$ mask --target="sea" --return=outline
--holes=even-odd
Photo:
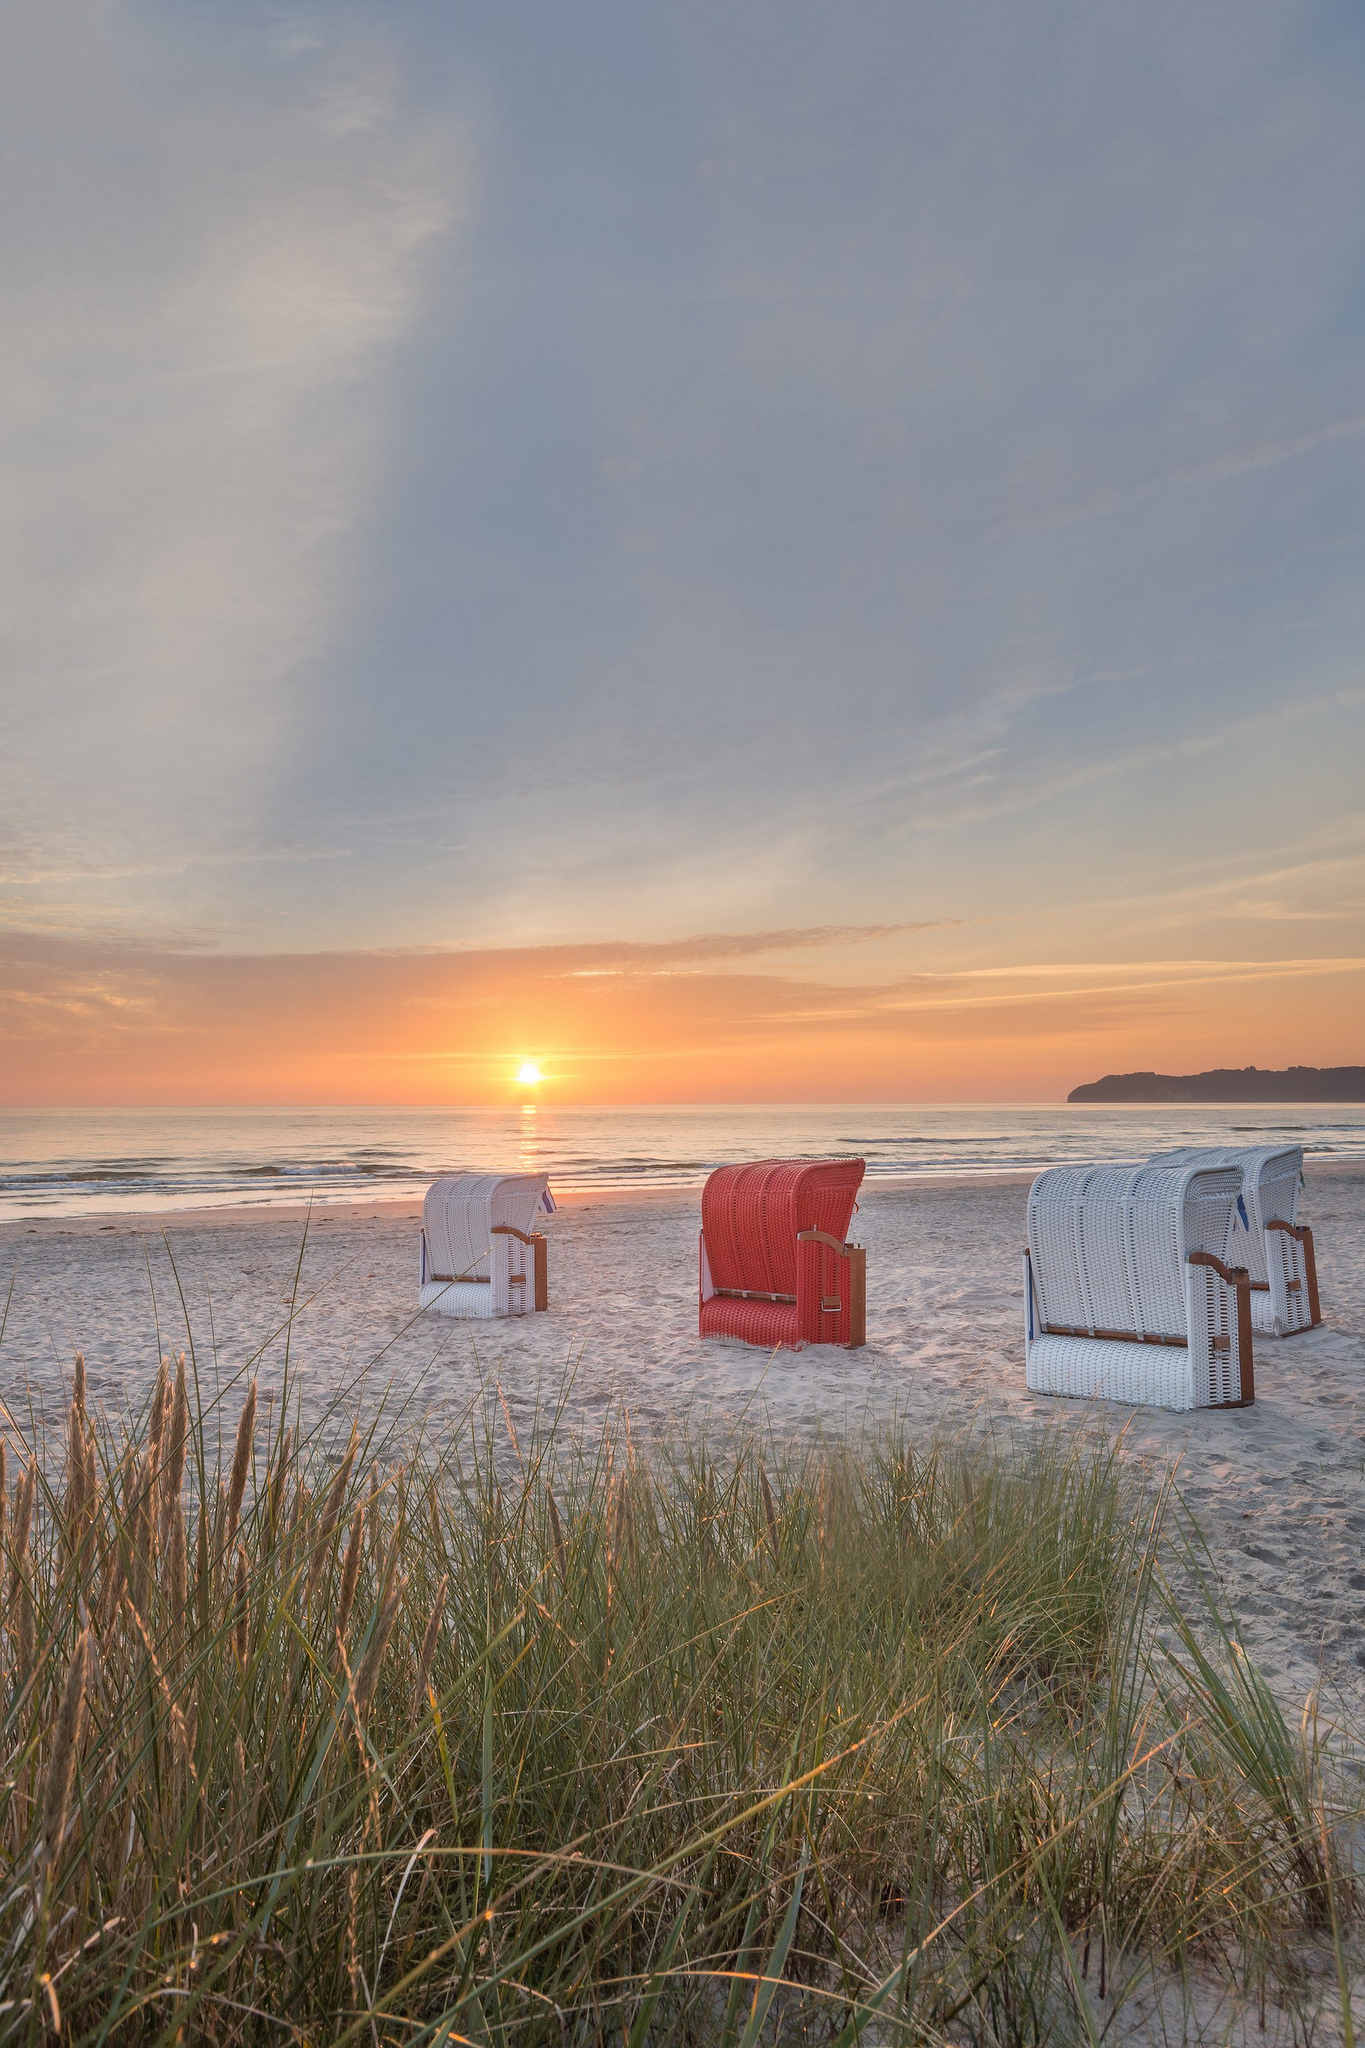
[[[541,1102],[489,1107],[181,1110],[0,1110],[0,1221],[298,1203],[337,1204],[418,1195],[437,1174],[464,1170],[548,1172],[552,1189],[682,1188],[699,1185],[719,1163],[756,1158],[862,1154],[871,1179],[1019,1172],[1067,1162],[1137,1160],[1176,1145],[1295,1143],[1313,1158],[1365,1158],[1365,1105],[1202,1106],[941,1104],[565,1107]]]

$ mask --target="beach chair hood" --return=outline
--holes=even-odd
[[[865,1170],[864,1162],[859,1159],[812,1162],[771,1160],[724,1167],[711,1174],[702,1192],[702,1223],[715,1287],[796,1293],[798,1232],[821,1229],[842,1243],[846,1239]]]
[[[462,1278],[487,1269],[494,1224],[506,1225],[529,1235],[548,1184],[546,1174],[510,1176],[467,1174],[438,1178],[428,1190],[423,1203],[423,1224],[432,1274],[445,1279]]]
[[[1185,1147],[1154,1155],[1150,1165],[1235,1169],[1241,1176],[1241,1194],[1229,1261],[1248,1267],[1253,1291],[1252,1314],[1257,1331],[1280,1338],[1317,1325],[1321,1319],[1312,1231],[1298,1220],[1298,1201],[1303,1179],[1303,1150],[1298,1144],[1251,1147]]]

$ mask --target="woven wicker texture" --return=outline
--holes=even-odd
[[[1221,1405],[1239,1400],[1242,1392],[1237,1364],[1238,1296],[1210,1269],[1186,1265],[1189,1340],[1188,1355],[1192,1406],[1201,1407]]]
[[[1184,1409],[1241,1400],[1236,1292],[1211,1268],[1189,1265],[1190,1252],[1208,1252],[1227,1260],[1241,1185],[1240,1167],[1162,1164],[1135,1167],[1059,1168],[1038,1176],[1029,1195],[1028,1216],[1026,1378],[1034,1391]],[[1182,1340],[1176,1343],[1126,1341],[1145,1337]]]
[[[722,1167],[709,1176],[702,1194],[702,1226],[714,1286],[794,1295],[797,1287],[797,1233],[818,1228],[845,1242],[866,1166],[861,1158],[817,1162],[772,1160]]]
[[[714,1296],[700,1305],[699,1330],[702,1337],[722,1337],[767,1348],[797,1348],[800,1340],[796,1305]]]
[[[1287,1233],[1266,1228],[1273,1221],[1297,1224],[1303,1160],[1302,1147],[1295,1146],[1235,1148],[1183,1148],[1154,1156],[1152,1163],[1186,1166],[1234,1167],[1241,1172],[1246,1227],[1237,1216],[1228,1254],[1229,1263],[1245,1265],[1257,1290],[1252,1297],[1252,1323],[1260,1333],[1281,1337],[1312,1325],[1304,1247]]]
[[[1054,1168],[1035,1179],[1028,1202],[1028,1228],[1041,1323],[1056,1328],[1119,1331],[1131,1336],[1186,1334],[1185,1260],[1189,1252],[1204,1249],[1226,1258],[1240,1180],[1236,1167],[1213,1171],[1145,1165],[1134,1168],[1106,1166]]]
[[[1028,1346],[1026,1384],[1035,1392],[1079,1398],[1098,1398],[1175,1410],[1190,1410],[1195,1404],[1188,1355],[1183,1349],[1084,1338],[1045,1336]]]
[[[424,1310],[433,1309],[445,1315],[461,1319],[491,1319],[497,1314],[491,1282],[428,1282],[419,1287],[419,1307]]]
[[[423,1226],[426,1235],[429,1266],[433,1277],[458,1278],[487,1270],[493,1224],[503,1224],[529,1234],[548,1181],[544,1174],[509,1176],[468,1174],[438,1178],[424,1197]]]
[[[772,1347],[849,1342],[850,1279],[847,1259],[814,1241],[798,1245],[798,1233],[818,1229],[844,1245],[865,1170],[862,1158],[818,1162],[770,1160],[720,1168],[707,1179],[702,1198],[702,1293],[699,1333]],[[792,1296],[796,1302],[742,1301],[709,1291],[713,1288]],[[825,1311],[826,1299],[839,1301],[838,1311]]]
[[[1264,1235],[1267,1274],[1266,1289],[1252,1294],[1252,1315],[1254,1327],[1263,1334],[1284,1337],[1312,1326],[1311,1298],[1308,1287],[1307,1265],[1303,1245],[1284,1233],[1267,1231]]]
[[[468,1174],[438,1178],[424,1198],[419,1304],[456,1317],[484,1319],[534,1311],[533,1256],[528,1245],[494,1230],[499,1225],[529,1235],[548,1182],[545,1174],[507,1176]]]

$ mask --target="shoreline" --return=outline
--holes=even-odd
[[[99,1211],[72,1215],[38,1215],[0,1220],[0,1236],[41,1231],[86,1235],[125,1230],[141,1234],[213,1224],[242,1229],[277,1222],[302,1226],[311,1213],[309,1203],[236,1203],[170,1210]],[[626,1185],[554,1191],[557,1212],[612,1208],[653,1209],[700,1202],[702,1182],[650,1187]],[[885,1176],[864,1184],[861,1197],[906,1193],[918,1188],[971,1188],[1030,1185],[1035,1175],[1031,1169],[1010,1168],[972,1173]],[[335,1220],[392,1222],[422,1217],[421,1195],[391,1197],[318,1200],[311,1205],[312,1226]]]
[[[42,1213],[0,1220],[0,1243],[11,1236],[48,1235],[152,1234],[215,1225],[232,1230],[278,1223],[301,1228],[310,1215],[313,1229],[338,1220],[390,1222],[421,1219],[422,1196],[411,1195],[321,1199],[288,1203],[243,1202],[161,1209],[100,1210],[58,1215]],[[1041,1168],[1007,1167],[878,1176],[865,1181],[859,1198],[866,1202],[884,1196],[1030,1186]],[[700,1201],[702,1182],[658,1186],[612,1185],[554,1191],[559,1211],[581,1211],[596,1208],[652,1209]],[[1365,1180],[1365,1158],[1321,1156],[1305,1160],[1304,1171],[1307,1182],[1326,1177]]]

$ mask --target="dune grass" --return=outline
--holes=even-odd
[[[79,1365],[65,1434],[3,1481],[3,1721],[0,1725],[0,2040],[533,2044],[1065,2042],[1120,2038],[1126,2002],[1156,1974],[1215,1968],[1250,2008],[1291,1997],[1304,1945],[1345,1957],[1356,1889],[1312,1740],[1290,1727],[1187,1567],[1182,1606],[1165,1579],[1170,1497],[1152,1501],[1109,1449],[887,1438],[818,1452],[731,1445],[719,1461],[701,1440],[637,1456],[625,1434],[565,1449],[550,1428],[519,1444],[495,1397],[480,1428],[442,1444],[298,1427],[247,1398],[221,1457],[182,1361],[163,1370],[149,1413],[114,1430],[91,1419]]]

